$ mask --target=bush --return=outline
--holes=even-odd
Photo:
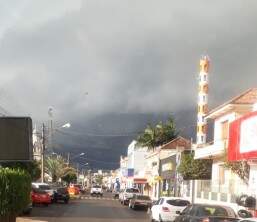
[[[178,171],[182,176],[184,180],[209,180],[211,179],[212,171],[212,160],[208,159],[194,159],[194,154],[193,152],[191,153],[183,153],[181,157],[181,162],[178,168]]]
[[[31,183],[31,179],[30,175],[26,172],[19,169],[0,168],[0,219],[2,215],[3,216],[10,215],[15,215],[21,212],[30,202]]]
[[[40,163],[34,160],[35,161],[27,162],[3,162],[1,163],[2,167],[14,169],[20,169],[25,171],[29,173],[33,181],[35,181],[39,179],[41,175],[41,172]]]

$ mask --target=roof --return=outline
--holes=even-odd
[[[191,147],[191,142],[187,139],[183,138],[185,137],[179,136],[178,137],[163,145],[161,147],[162,151],[164,148],[165,150],[168,149],[176,149],[178,147],[184,147],[186,149],[190,149]]]
[[[239,107],[243,110],[242,111],[251,109],[252,105],[256,103],[257,103],[257,88],[250,88],[250,89],[235,97],[221,105],[217,107],[210,111],[206,117],[207,118],[216,118],[221,115],[237,107]]]

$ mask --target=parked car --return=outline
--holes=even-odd
[[[48,206],[51,202],[51,198],[49,194],[45,191],[37,188],[33,188],[31,194],[32,205],[34,206],[36,204],[44,204],[42,205]]]
[[[200,204],[194,204],[190,205],[181,212],[180,211],[176,212],[180,214],[175,220],[175,222],[204,222],[230,222],[239,221],[239,220],[233,209],[227,206],[216,205]]]
[[[143,208],[145,210],[149,210],[147,209],[152,207],[151,206],[152,202],[149,196],[144,195],[134,194],[132,198],[130,199],[129,204],[129,208],[134,209],[139,208]]]
[[[72,184],[68,187],[69,196],[70,195],[79,195],[80,193],[80,191],[78,187]]]
[[[54,192],[54,202],[57,203],[58,201],[62,201],[67,204],[69,202],[70,198],[70,196],[67,188],[65,187],[59,187],[61,188],[57,188]]]
[[[82,193],[80,194],[84,193],[84,189],[83,189],[82,185],[78,184],[74,184],[74,188],[75,187],[78,189],[79,193]]]
[[[151,209],[151,215],[152,221],[174,221],[175,219],[179,214],[175,213],[178,211],[182,212],[190,203],[189,201],[181,198],[171,197],[161,197],[158,201],[154,203]]]
[[[129,200],[133,197],[134,194],[138,194],[140,193],[139,189],[135,188],[126,188],[124,191],[119,194],[119,199],[121,203],[121,204],[125,205],[129,204]]]
[[[95,185],[91,188],[90,192],[91,196],[98,195],[103,196],[103,190],[101,186],[99,185]]]
[[[50,195],[52,202],[54,201],[54,190],[49,184],[45,183],[32,183],[32,188],[39,189],[45,191]]]

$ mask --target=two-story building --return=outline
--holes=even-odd
[[[145,159],[146,159],[145,172],[147,172],[147,182],[149,185],[147,192],[150,197],[154,200],[158,199],[161,196],[173,196],[180,195],[183,191],[183,182],[180,178],[177,172],[177,168],[180,162],[181,152],[182,152],[191,148],[191,144],[190,141],[180,136],[175,139],[157,148],[151,152],[149,152]],[[187,185],[185,189],[189,188]]]
[[[212,179],[207,181],[197,181],[196,188],[196,201],[200,202],[227,203],[235,207],[236,197],[241,194],[247,192],[248,187],[239,177],[230,170],[224,166],[227,160],[227,153],[229,133],[229,124],[247,113],[252,111],[255,103],[257,102],[257,88],[252,88],[209,112],[205,119],[214,121],[214,141],[204,144],[195,148],[195,159],[213,159],[212,172]]]

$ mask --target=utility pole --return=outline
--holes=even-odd
[[[45,126],[43,122],[42,129],[42,140],[41,155],[41,181],[43,184],[44,180],[44,162],[45,146]]]
[[[70,163],[70,152],[68,152],[67,161],[68,167]]]

